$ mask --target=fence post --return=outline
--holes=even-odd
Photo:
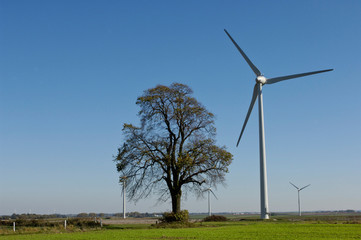
[[[103,227],[102,220],[101,218],[100,221],[100,226]]]
[[[14,221],[13,223],[13,229],[14,233],[16,229],[16,225]]]
[[[64,223],[64,227],[66,230],[67,226],[67,220],[65,220]]]

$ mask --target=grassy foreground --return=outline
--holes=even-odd
[[[193,228],[180,228],[176,229],[166,228],[150,228],[144,225],[140,229],[134,226],[131,228],[122,229],[126,226],[118,225],[111,226],[107,229],[89,231],[85,232],[41,234],[27,234],[21,235],[17,234],[0,236],[0,239],[13,239],[22,240],[35,239],[58,240],[62,239],[87,240],[108,239],[106,240],[121,239],[288,239],[361,239],[361,224],[348,224],[305,222],[284,222],[262,221],[231,221],[219,223],[206,223],[198,224]]]

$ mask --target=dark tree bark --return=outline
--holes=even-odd
[[[121,179],[127,178],[127,194],[130,199],[136,200],[146,197],[152,193],[158,194],[160,200],[165,200],[170,197],[172,201],[172,211],[177,214],[181,209],[181,201],[182,191],[202,194],[203,190],[200,186],[206,182],[211,186],[224,182],[224,177],[232,160],[233,156],[222,147],[215,146],[215,137],[214,116],[203,107],[195,98],[191,97],[192,91],[187,85],[175,83],[169,87],[160,85],[154,88],[146,90],[142,96],[136,100],[141,109],[139,113],[142,126],[138,127],[128,124],[124,124],[123,131],[125,139],[123,146],[118,149],[118,153],[114,160],[117,164],[117,168]]]

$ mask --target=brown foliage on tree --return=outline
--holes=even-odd
[[[190,192],[202,194],[201,184],[214,186],[225,181],[224,177],[233,158],[232,154],[226,151],[224,147],[215,146],[215,138],[216,130],[214,126],[214,116],[192,96],[192,90],[186,85],[175,83],[169,87],[160,85],[156,87],[146,90],[143,95],[138,98],[136,104],[140,106],[139,116],[141,121],[141,126],[137,127],[131,124],[124,124],[123,131],[125,139],[124,144],[118,149],[118,153],[114,160],[116,162],[117,170],[120,174],[120,180],[127,179],[127,192],[128,198],[135,200],[146,197],[151,193],[158,194],[160,200],[165,200],[170,197],[172,201],[172,210],[175,214],[180,212],[181,197],[183,192]]]

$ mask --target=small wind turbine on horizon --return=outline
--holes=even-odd
[[[253,90],[253,94],[251,102],[239,137],[237,143],[237,148],[242,136],[251,113],[256,100],[258,97],[259,119],[259,135],[260,157],[260,180],[261,216],[262,219],[269,219],[268,199],[267,186],[266,154],[265,149],[264,123],[263,110],[263,105],[262,86],[266,84],[271,84],[290,79],[302,77],[306,76],[326,72],[334,70],[332,69],[302,73],[284,76],[279,77],[269,78],[264,77],[260,71],[251,61],[226,30],[224,29],[225,32],[238,50],[256,75],[256,83]]]
[[[211,198],[210,193],[212,193],[214,197],[218,200],[217,196],[215,194],[212,190],[212,189],[210,188],[203,190],[208,192],[208,215],[211,216]]]
[[[127,218],[126,217],[126,183],[127,177],[125,176],[121,177],[120,178],[120,182],[122,182],[122,187],[123,203],[123,219]]]
[[[299,188],[295,185],[293,183],[289,182],[289,183],[297,189],[298,193],[298,206],[299,216],[301,216],[301,211],[300,196],[300,191],[311,185],[312,184],[309,184],[301,188]]]

